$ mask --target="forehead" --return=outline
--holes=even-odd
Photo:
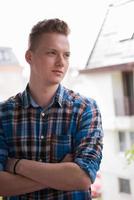
[[[43,34],[42,34],[38,42],[39,47],[48,48],[62,49],[68,51],[70,47],[69,45],[69,41],[67,36],[63,34],[55,33],[45,33]]]

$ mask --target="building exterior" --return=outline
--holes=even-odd
[[[90,55],[88,59],[86,67],[80,71],[78,76],[71,77],[71,74],[76,74],[70,72],[66,82],[67,85],[71,88],[78,91],[84,95],[89,96],[96,99],[99,105],[102,115],[103,125],[105,137],[104,138],[104,142],[103,159],[101,168],[102,188],[102,200],[134,200],[134,163],[128,165],[125,155],[126,150],[130,148],[134,142],[134,32],[132,20],[134,17],[134,1],[122,1],[118,4],[110,5],[100,31]]]
[[[23,69],[18,62],[17,59],[14,54],[11,48],[7,47],[0,47],[0,101],[4,100],[20,91],[24,88],[25,83],[24,79],[22,75],[22,69]]]

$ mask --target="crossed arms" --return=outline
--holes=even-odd
[[[16,167],[17,175],[13,174],[14,163],[16,162],[16,158],[9,159],[7,163],[7,171],[0,171],[0,196],[11,196],[23,194],[31,192],[38,191],[45,188],[51,188],[59,190],[67,191],[78,190],[88,190],[91,184],[94,180],[101,161],[102,155],[102,136],[103,136],[101,124],[101,119],[99,111],[95,105],[92,109],[92,112],[88,106],[86,111],[82,113],[81,120],[79,124],[79,131],[76,135],[75,141],[76,141],[75,147],[76,146],[74,154],[76,155],[74,159],[68,155],[63,159],[61,163],[44,163],[37,161],[24,159],[20,160]],[[0,150],[1,165],[4,155],[6,151],[6,147],[4,150],[5,143],[6,145],[2,128],[0,130],[1,152]]]
[[[60,190],[68,191],[75,190],[88,190],[88,187],[89,189],[91,183],[89,178],[87,174],[76,164],[74,162],[70,162],[72,159],[70,155],[67,155],[63,160],[61,163],[43,163],[35,161],[27,160],[24,159],[20,160],[16,167],[17,176],[13,174],[13,168],[16,161],[16,159],[9,159],[7,163],[7,171],[5,172],[0,172],[0,195],[3,196],[7,196],[18,195],[36,191],[41,189],[48,188],[52,188]]]

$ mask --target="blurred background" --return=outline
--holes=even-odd
[[[99,171],[95,182],[92,186],[92,193],[93,199],[110,200],[134,200],[134,167],[133,154],[134,136],[134,27],[133,23],[134,15],[134,0],[127,1],[123,0],[79,0],[75,1],[55,0],[25,0],[21,1],[13,0],[0,0],[0,25],[1,29],[0,38],[0,101],[4,100],[18,92],[23,91],[28,81],[29,75],[29,67],[25,61],[24,57],[27,47],[28,35],[33,25],[37,22],[45,18],[60,18],[67,21],[71,29],[71,33],[69,37],[71,46],[71,54],[70,67],[66,76],[63,82],[64,85],[84,95],[96,99],[102,114],[104,134],[104,143],[103,158],[100,171]],[[132,149],[129,154],[125,153]],[[130,163],[127,158],[130,158]]]

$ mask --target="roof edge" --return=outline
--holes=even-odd
[[[121,64],[106,66],[99,67],[89,68],[85,68],[81,70],[79,70],[79,72],[80,74],[91,73],[107,72],[112,71],[130,71],[134,70],[134,62],[129,63]]]

